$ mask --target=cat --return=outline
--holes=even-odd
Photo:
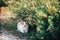
[[[26,21],[20,19],[17,25],[17,30],[22,33],[27,33],[28,31],[28,23],[27,25]]]

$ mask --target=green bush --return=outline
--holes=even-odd
[[[60,31],[60,14],[59,9],[60,11],[60,5],[59,7],[60,3],[59,4],[58,0],[39,0],[38,1],[36,0],[31,1],[33,0],[30,1],[28,0],[29,1],[25,0],[20,1],[22,0],[18,1],[20,0],[18,0],[14,2],[18,2],[22,3],[18,6],[21,8],[16,7],[18,8],[16,10],[12,9],[13,12],[16,13],[16,19],[20,19],[21,18],[27,20],[30,25],[33,26],[34,23],[37,27],[36,29],[36,33],[35,31],[36,35],[35,33],[34,35],[32,31],[30,37],[29,35],[30,39],[31,40],[58,40],[59,38],[60,33],[59,35],[60,32],[59,29]],[[10,5],[12,8],[14,5]],[[21,4],[22,4],[22,5],[21,6]],[[15,5],[15,6],[16,6],[17,5]]]

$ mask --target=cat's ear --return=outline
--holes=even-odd
[[[24,21],[22,19],[18,19],[17,22],[19,22]]]
[[[25,20],[25,23],[28,24],[28,21]]]
[[[28,20],[26,19],[24,19],[25,23],[28,24]]]
[[[23,21],[21,20],[23,19],[19,19],[19,22]]]

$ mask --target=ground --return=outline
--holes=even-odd
[[[0,30],[0,40],[29,40],[25,37],[23,38],[21,38],[19,36],[15,34],[11,34],[10,32],[3,28],[3,29]]]

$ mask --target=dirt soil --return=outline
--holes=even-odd
[[[26,38],[21,38],[18,36],[14,34],[9,33],[7,30],[3,29],[1,29],[0,32],[0,40],[29,40],[25,37]]]

